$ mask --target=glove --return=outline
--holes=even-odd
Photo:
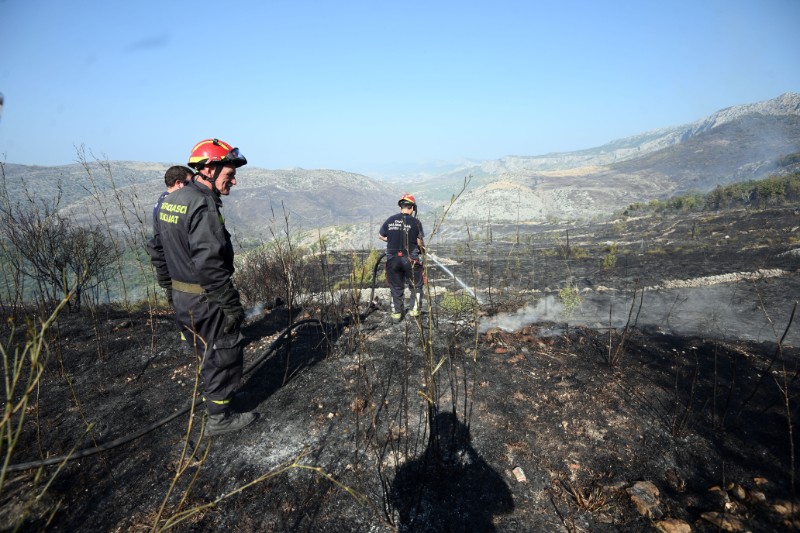
[[[171,286],[164,289],[165,295],[167,300],[170,307],[174,308],[173,293],[172,287]]]
[[[241,305],[239,292],[235,288],[229,279],[223,286],[215,290],[206,293],[208,300],[218,304],[224,315],[223,330],[226,334],[232,333],[238,330],[244,320],[245,316],[243,306]]]

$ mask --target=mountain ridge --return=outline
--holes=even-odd
[[[554,152],[532,156],[507,155],[501,158],[463,166],[454,171],[460,173],[464,171],[479,168],[484,171],[496,172],[498,168],[504,167],[510,170],[559,170],[581,166],[604,165],[637,157],[684,141],[696,135],[751,114],[760,114],[769,116],[800,115],[800,93],[787,92],[774,99],[759,102],[728,107],[693,122],[676,126],[653,129],[635,135],[613,140],[600,146],[568,152]],[[473,174],[480,175],[480,171]]]
[[[421,181],[378,180],[362,174],[332,169],[268,169],[249,166],[240,169],[238,183],[231,196],[225,199],[226,216],[242,235],[264,237],[265,228],[289,218],[304,230],[343,225],[376,224],[395,210],[395,198],[407,191],[416,195],[422,216],[444,209],[470,176],[468,187],[448,214],[448,219],[541,222],[545,221],[587,219],[608,216],[630,204],[692,191],[706,192],[716,186],[765,177],[771,172],[790,172],[797,166],[782,166],[780,160],[800,151],[800,93],[788,92],[770,100],[728,107],[691,123],[651,130],[584,150],[535,156],[508,156],[496,160],[472,162]],[[22,183],[42,198],[61,196],[63,209],[87,217],[91,200],[105,202],[105,196],[118,188],[146,215],[163,187],[163,173],[170,163],[123,161],[83,161],[55,167],[2,164],[6,187],[12,200],[24,198]]]
[[[448,201],[447,191],[457,190],[466,175],[472,176],[470,187],[451,210],[449,216],[458,220],[474,219],[477,213],[497,221],[542,221],[556,219],[584,219],[607,216],[634,202],[648,201],[691,191],[706,192],[718,185],[763,178],[773,172],[790,172],[796,165],[784,169],[779,161],[800,150],[800,93],[786,93],[775,99],[723,109],[709,116],[686,125],[655,130],[611,142],[599,147],[569,153],[527,157],[510,156],[416,183],[422,199],[441,206]],[[498,187],[497,182],[516,183],[517,187]]]

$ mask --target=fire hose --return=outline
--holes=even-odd
[[[380,264],[382,260],[386,257],[386,253],[384,251],[378,258],[373,269],[372,283],[369,302],[368,310],[374,309],[374,295],[376,286],[377,278],[377,271]]]
[[[475,299],[478,304],[483,304],[483,302],[479,295],[465,283],[460,279],[449,269],[431,252],[426,252],[425,257],[430,259],[442,270],[460,285],[468,295]],[[373,307],[375,287],[377,276],[377,270],[380,263],[386,256],[386,253],[382,253],[376,262],[373,272],[373,281],[370,296],[370,307]]]
[[[15,464],[6,467],[6,471],[11,472],[21,471],[66,462],[94,455],[123,445],[136,440],[186,413],[203,400],[199,398],[190,402],[183,408],[170,415],[135,432],[95,447],[80,450],[61,456],[56,456],[41,460]],[[243,375],[247,375],[259,366],[270,354],[276,350],[280,342],[297,327],[311,323],[316,323],[322,326],[322,322],[318,319],[306,319],[294,323],[287,327],[271,344],[269,348],[243,371]],[[374,296],[377,279],[377,269],[386,256],[385,252],[378,257],[373,269],[373,276],[368,311],[374,310]],[[433,260],[441,266],[440,262]]]
[[[186,413],[194,406],[200,403],[203,399],[199,398],[193,401],[190,400],[186,406],[178,411],[158,421],[135,432],[95,447],[76,451],[70,454],[29,462],[10,465],[6,467],[6,471],[13,472],[46,466],[74,460],[86,457],[124,445],[137,439],[168,423]],[[270,354],[276,350],[280,342],[297,327],[311,323],[316,323],[322,326],[322,322],[318,319],[305,319],[289,325],[271,344],[268,349],[244,370],[243,375],[247,375],[261,364]]]

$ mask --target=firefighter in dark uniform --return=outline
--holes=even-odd
[[[194,173],[192,169],[182,166],[172,166],[166,171],[164,179],[166,189],[160,195],[153,209],[153,228],[154,234],[158,232],[158,222],[161,205],[167,196],[171,193],[181,188],[190,181]],[[193,355],[194,351],[189,344],[187,339],[183,332],[183,328],[178,323],[178,328],[180,333],[181,347],[187,355]],[[173,302],[169,301],[171,307]]]
[[[207,417],[205,435],[212,436],[238,430],[255,421],[259,414],[237,411],[236,390],[240,383],[243,371],[243,337],[239,329],[245,316],[240,297],[231,280],[234,270],[234,253],[229,233],[225,227],[221,200],[236,183],[236,169],[248,162],[237,148],[215,138],[199,142],[192,150],[188,164],[195,172],[191,181],[165,198],[160,207],[154,235],[148,246],[159,284],[166,291],[168,299],[175,309],[178,321],[196,352],[203,355],[201,373]]]
[[[391,293],[392,318],[398,321],[402,320],[404,312],[404,295],[406,285],[410,286],[412,290],[409,315],[415,317],[420,316],[421,306],[422,290],[424,282],[423,267],[420,256],[424,249],[424,231],[421,223],[416,217],[417,206],[414,197],[406,193],[399,201],[400,212],[388,218],[380,228],[378,238],[386,242],[386,277]]]
[[[164,179],[166,188],[160,195],[154,206],[153,213],[153,226],[155,231],[158,222],[158,218],[161,204],[169,194],[182,187],[192,179],[193,173],[192,169],[182,166],[172,166],[166,171]]]

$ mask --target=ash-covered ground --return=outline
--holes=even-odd
[[[800,525],[797,494],[798,324],[792,314],[798,296],[800,217],[792,210],[774,210],[765,214],[740,212],[712,218],[637,221],[571,230],[567,247],[566,228],[523,241],[431,245],[431,249],[482,301],[478,310],[459,294],[467,292],[443,271],[428,271],[433,306],[421,319],[392,323],[385,312],[385,291],[377,291],[378,306],[340,307],[336,314],[317,307],[271,309],[248,320],[245,384],[262,419],[239,433],[209,439],[200,437],[201,416],[186,413],[195,381],[196,358],[180,352],[171,315],[103,309],[95,313],[63,314],[53,331],[51,360],[29,408],[0,502],[3,529],[12,530],[24,514],[21,531],[141,531],[172,520],[177,531],[680,531],[791,531]],[[68,454],[87,449],[87,456],[37,470],[39,460]],[[574,306],[565,304],[565,286],[580,296]],[[281,337],[291,322],[306,321]],[[694,289],[711,290],[696,301]]]

